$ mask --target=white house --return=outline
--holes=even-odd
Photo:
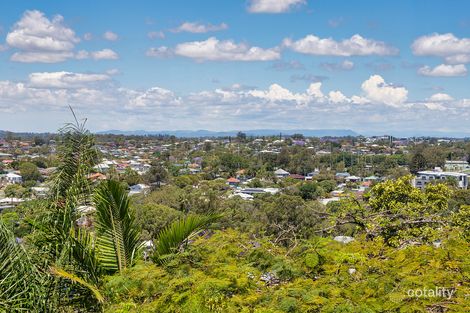
[[[444,167],[446,171],[456,171],[458,172],[470,169],[470,166],[468,162],[466,161],[454,161],[446,160]]]
[[[5,177],[6,177],[6,179],[7,183],[14,184],[21,184],[22,182],[22,176],[21,176],[17,174],[11,173],[7,173]]]
[[[286,171],[281,168],[279,169],[277,169],[274,173],[277,178],[284,178],[289,176],[290,174],[290,173]]]
[[[457,182],[457,186],[462,189],[468,189],[468,178],[467,174],[455,172],[433,171],[421,171],[417,173],[417,176],[413,180],[413,186],[422,189],[429,183],[436,180],[444,181],[448,179],[453,179]]]
[[[135,184],[137,185],[130,186],[130,190],[129,195],[145,193],[149,191],[151,187],[145,184]]]

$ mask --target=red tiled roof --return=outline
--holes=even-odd
[[[231,177],[227,179],[227,182],[230,183],[238,183],[241,181],[235,178]]]

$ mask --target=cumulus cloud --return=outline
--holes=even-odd
[[[182,43],[178,44],[174,49],[174,53],[177,55],[194,59],[198,61],[267,61],[280,59],[280,53],[278,48],[265,49],[254,46],[250,46],[244,43],[236,43],[231,40],[223,40],[221,41],[214,37],[211,37],[204,41],[197,41]]]
[[[385,104],[389,106],[396,107],[400,107],[404,105],[407,99],[408,95],[408,90],[404,87],[399,87],[386,83],[384,79],[379,75],[372,75],[368,80],[364,81],[361,87],[364,93],[366,98],[371,101]]]
[[[286,12],[292,9],[292,8],[300,6],[306,4],[306,0],[251,0],[249,4],[248,11],[252,13],[281,13]]]
[[[89,52],[84,50],[81,50],[76,53],[75,56],[76,59],[84,59],[105,60],[115,60],[119,58],[119,55],[114,51],[110,49],[104,49],[102,50]]]
[[[103,38],[106,40],[111,41],[115,41],[119,39],[119,36],[115,33],[111,31],[107,31],[103,34]]]
[[[7,34],[6,41],[9,46],[19,50],[12,55],[11,60],[21,62],[40,62],[49,63],[60,62],[73,56],[72,50],[80,40],[75,34],[75,32],[64,24],[64,18],[60,15],[56,15],[50,20],[40,11],[34,10],[25,12],[19,21],[14,24],[11,31]]]
[[[413,43],[411,47],[414,54],[420,56],[435,56],[445,58],[446,62],[453,64],[458,63],[466,63],[470,62],[470,38],[459,38],[451,33],[442,34],[434,33],[429,35],[418,37]]]
[[[434,111],[443,111],[447,110],[447,105],[450,105],[453,100],[454,102],[454,98],[447,94],[443,93],[436,93],[431,96],[423,102],[423,105],[428,109]]]
[[[104,49],[102,50],[101,50],[93,52],[90,53],[91,57],[96,60],[114,60],[119,58],[118,54],[112,50],[110,49]]]
[[[0,111],[4,114],[15,114],[10,110],[22,111],[20,121],[33,117],[38,126],[42,121],[38,116],[44,111],[56,117],[61,115],[52,112],[65,112],[68,104],[84,112],[96,129],[114,128],[117,122],[122,129],[153,129],[202,128],[206,129],[281,128],[349,128],[368,127],[372,129],[385,123],[392,128],[401,129],[407,125],[423,125],[432,130],[438,120],[442,124],[439,116],[435,114],[436,110],[446,110],[448,125],[466,125],[461,121],[469,121],[470,98],[457,100],[444,93],[437,93],[422,101],[411,103],[407,101],[407,90],[403,87],[393,86],[377,75],[371,76],[362,85],[362,94],[349,97],[340,90],[324,90],[321,82],[312,83],[303,91],[293,90],[275,83],[265,88],[245,86],[235,84],[229,87],[202,91],[180,95],[159,85],[145,90],[125,88],[114,83],[108,73],[39,72],[31,74],[24,82],[0,81]],[[50,127],[51,118],[43,121],[43,128]],[[4,127],[15,126],[6,118]],[[19,119],[14,119],[17,125]],[[461,123],[454,123],[456,119]]]
[[[294,41],[288,38],[284,39],[283,46],[291,49],[294,51],[305,54],[316,55],[343,56],[354,56],[377,55],[385,56],[386,55],[395,55],[400,52],[397,48],[390,46],[383,42],[365,38],[358,34],[354,35],[350,38],[341,41],[337,41],[331,38],[321,38],[312,34],[301,39]]]
[[[40,11],[35,10],[33,11],[26,11],[21,18],[13,27],[12,31],[7,34],[6,41],[12,47],[27,51],[54,51],[58,52],[63,51],[69,51],[73,49],[75,44],[80,41],[76,36],[74,31],[66,26],[65,26],[63,17],[60,15],[55,15],[51,21]]]
[[[15,52],[9,59],[16,62],[28,63],[32,63],[36,62],[43,63],[53,63],[62,62],[66,60],[74,57],[74,53],[69,51],[57,52],[51,52],[48,51],[44,52]]]
[[[139,108],[147,108],[165,106],[173,106],[179,103],[179,100],[172,91],[163,88],[157,87],[153,87],[141,93],[136,93],[132,92],[136,97],[131,98],[128,105],[128,108],[136,109]]]
[[[29,86],[39,88],[83,88],[92,84],[109,80],[111,78],[107,75],[103,74],[95,74],[77,73],[61,71],[62,72],[45,72],[31,73],[29,76]]]
[[[182,32],[199,33],[203,33],[219,31],[228,29],[228,25],[224,23],[218,24],[220,25],[205,24],[194,22],[185,22],[176,28],[171,31],[176,32]]]
[[[441,64],[437,66],[433,68],[432,68],[428,66],[424,66],[418,69],[418,73],[421,75],[425,76],[442,77],[447,77],[466,76],[467,74],[467,70],[465,65],[463,64],[453,65]]]
[[[8,46],[16,50],[9,58],[13,61],[27,63],[32,63],[36,62],[43,63],[53,63],[62,62],[71,59],[81,59],[92,58],[97,60],[104,59],[117,59],[118,55],[113,51],[109,49],[105,49],[93,52],[88,52],[84,50],[75,52],[75,47],[80,41],[73,30],[64,24],[64,19],[60,14],[48,19],[43,12],[33,10],[25,12],[19,21],[14,24],[11,30],[7,35],[6,40]],[[85,33],[84,40],[91,40],[93,36],[89,33]]]
[[[433,94],[428,100],[436,102],[449,101],[453,101],[454,99],[454,98],[447,94],[443,93],[435,93],[437,94]]]

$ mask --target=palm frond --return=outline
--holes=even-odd
[[[104,302],[104,298],[97,287],[81,278],[74,274],[66,271],[60,268],[52,267],[51,269],[51,273],[58,277],[66,279],[72,282],[80,285],[86,288],[91,291],[99,303],[103,303]]]
[[[111,180],[103,182],[97,189],[94,198],[97,219],[96,221],[98,234],[97,239],[98,253],[100,261],[104,269],[111,272],[120,271],[134,264],[137,256],[141,253],[142,245],[140,242],[140,231],[129,208],[129,199],[126,190],[116,181]]]
[[[43,284],[42,283],[43,275],[34,265],[28,257],[25,251],[21,245],[17,243],[12,232],[0,220],[0,311],[5,312],[18,310],[31,311],[41,310],[47,301],[44,296]]]
[[[207,215],[189,215],[179,220],[175,221],[162,230],[157,236],[155,243],[155,249],[153,258],[156,263],[166,263],[174,255],[179,252],[180,248],[186,243],[195,235],[200,231],[208,226],[215,221],[220,218],[220,215],[212,214]]]

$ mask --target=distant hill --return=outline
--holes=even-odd
[[[159,131],[151,131],[139,130],[131,131],[110,130],[106,131],[97,132],[97,134],[131,135],[139,136],[152,135],[164,135],[180,137],[219,137],[236,136],[239,131],[227,131],[191,130],[181,130],[169,131],[165,130]],[[260,129],[258,130],[243,130],[242,132],[249,136],[273,136],[281,134],[283,135],[302,134],[307,137],[329,137],[327,136],[335,137],[356,136],[360,135],[352,130],[344,129],[321,129],[317,130],[301,129],[286,130],[266,129]]]

